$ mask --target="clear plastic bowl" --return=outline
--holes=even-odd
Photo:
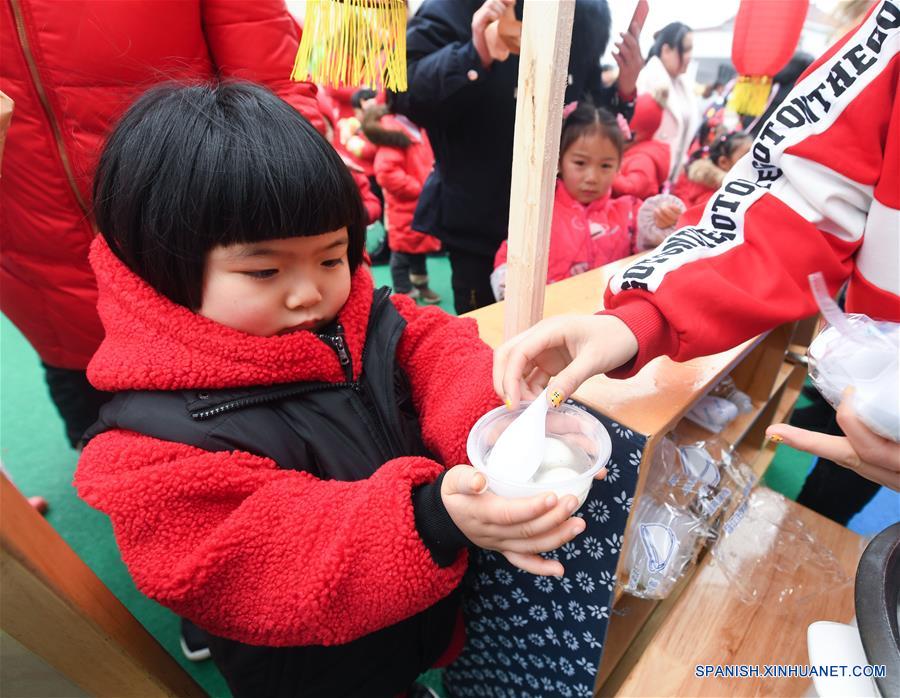
[[[472,428],[467,438],[467,453],[471,464],[486,477],[489,490],[500,496],[510,498],[522,498],[550,491],[560,497],[570,494],[576,496],[581,507],[586,498],[595,476],[608,463],[611,453],[611,442],[609,434],[603,424],[588,412],[566,403],[557,408],[548,410],[546,424],[546,434],[558,439],[578,453],[584,455],[583,463],[573,469],[581,471],[576,477],[547,483],[515,482],[494,477],[488,465],[490,451],[503,431],[531,403],[522,403],[515,411],[499,407],[483,415]]]

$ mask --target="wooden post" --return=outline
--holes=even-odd
[[[43,518],[29,504],[4,475],[0,474],[0,507],[3,519],[0,535],[0,574],[2,585],[0,624],[3,630],[91,695],[100,696],[177,696],[187,698],[201,698],[207,695],[131,614]]]
[[[524,7],[519,67],[509,223],[508,269],[505,311],[504,336],[508,338],[528,328],[542,317],[547,271],[550,230],[558,158],[563,102],[568,73],[568,64],[575,4],[574,0],[526,0]]]

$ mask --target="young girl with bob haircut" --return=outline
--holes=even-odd
[[[74,480],[81,498],[109,516],[125,563],[140,591],[211,633],[212,655],[236,696],[398,696],[451,649],[458,611],[455,591],[467,566],[466,544],[499,550],[515,565],[537,574],[563,574],[561,563],[536,555],[562,545],[584,529],[572,497],[542,496],[509,502],[484,491],[485,479],[464,463],[466,434],[477,418],[498,403],[491,390],[491,350],[478,339],[476,324],[376,289],[362,261],[366,219],[357,188],[335,150],[291,107],[260,86],[236,83],[207,86],[159,86],[143,96],[126,113],[102,152],[93,192],[99,235],[91,249],[106,337],[88,367],[94,386],[117,393],[91,431]],[[484,379],[459,381],[460,372]]]

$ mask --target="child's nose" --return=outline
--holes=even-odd
[[[293,309],[313,306],[322,300],[322,295],[316,284],[310,281],[304,280],[294,284],[290,290],[286,299],[286,304],[288,308]]]

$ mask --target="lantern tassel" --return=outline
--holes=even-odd
[[[308,0],[302,36],[291,77],[294,81],[309,80],[328,87],[354,87],[367,86],[376,89],[386,88],[398,92],[407,90],[406,55],[406,20],[407,8],[404,0]]]
[[[740,76],[734,86],[729,101],[729,108],[739,114],[755,117],[761,116],[767,105],[772,86],[772,79],[767,76]]]

